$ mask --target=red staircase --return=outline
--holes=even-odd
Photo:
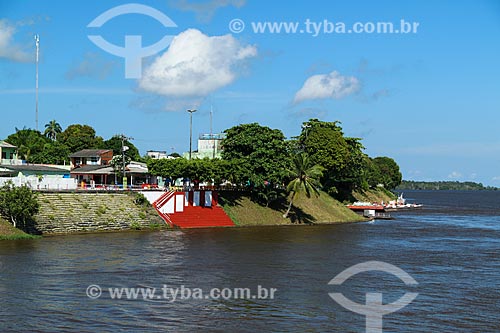
[[[154,202],[152,204],[153,207],[162,218],[170,227],[174,226],[169,215],[169,214],[164,213],[159,209],[164,205],[165,205],[168,200],[172,198],[175,194],[175,192],[173,191],[170,191],[166,192],[162,195]]]
[[[234,226],[233,222],[224,211],[221,207],[217,206],[207,207],[200,207],[186,206],[183,213],[170,214],[170,219],[175,226],[182,228],[194,228],[217,227],[225,227]]]
[[[180,194],[183,199],[184,200],[184,192],[179,192],[169,191],[160,196],[152,205],[167,224],[168,224],[172,227],[187,228],[225,227],[234,226],[233,222],[220,206],[217,205],[217,192],[212,192],[213,196],[211,202],[211,206],[206,207],[200,206],[195,206],[193,203],[193,192],[190,191],[189,200],[182,201],[182,211],[170,212],[168,213],[162,212],[163,208],[170,200],[179,200],[173,197]],[[188,205],[184,205],[186,201]]]

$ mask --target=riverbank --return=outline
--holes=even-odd
[[[28,234],[19,229],[16,228],[10,223],[1,217],[0,218],[0,240],[11,240],[30,239],[34,239],[39,237],[39,236]]]
[[[320,196],[308,198],[304,195],[297,195],[288,218],[282,217],[288,207],[288,201],[283,197],[271,202],[268,207],[259,203],[247,192],[223,191],[219,195],[219,203],[227,214],[237,226],[255,226],[278,225],[300,225],[323,224],[339,223],[362,222],[367,220],[351,211],[341,203],[334,199],[326,193],[322,192]]]
[[[397,196],[393,193],[383,188],[379,188],[375,189],[370,189],[366,191],[357,191],[353,193],[353,197],[358,201],[374,203],[379,203],[383,202],[386,203],[392,200],[397,199]]]
[[[37,199],[40,205],[40,212],[33,217],[33,224],[28,227],[29,234],[13,227],[8,221],[2,220],[0,232],[0,239],[27,239],[36,237],[35,235],[49,235],[106,232],[136,230],[148,230],[165,229],[169,226],[160,218],[154,208],[147,202],[138,200],[137,194],[121,193],[96,193],[55,192],[51,193],[39,193]],[[288,218],[282,217],[288,207],[288,200],[284,195],[266,206],[260,203],[248,192],[230,191],[221,191],[219,195],[219,202],[226,213],[237,226],[305,225],[359,222],[367,221],[324,192],[318,197],[308,198],[304,195],[297,195]],[[379,190],[360,194],[364,200],[376,201],[387,200],[388,196]]]
[[[168,227],[150,204],[135,193],[61,193],[56,192],[52,193],[39,193],[37,197],[40,207],[39,213],[34,216],[34,224],[29,232],[35,234],[60,234],[116,231],[129,230],[146,230],[164,228]]]

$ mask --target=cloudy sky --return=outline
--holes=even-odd
[[[5,138],[17,128],[35,127],[35,51],[34,34],[40,34],[39,127],[55,118],[64,128],[73,122],[92,125],[105,139],[119,132],[131,136],[143,155],[148,150],[187,151],[189,142],[189,116],[185,109],[199,109],[193,116],[194,134],[210,132],[209,114],[212,107],[214,132],[242,123],[256,122],[282,130],[288,138],[299,134],[301,123],[313,117],[328,121],[340,120],[347,136],[362,137],[369,156],[392,156],[400,164],[405,180],[470,180],[500,187],[500,42],[500,2],[494,1],[298,1],[286,3],[255,0],[184,0],[136,1],[136,5],[126,7],[127,1],[76,0],[72,1],[26,1],[0,0],[0,138]],[[110,47],[107,51],[93,42],[89,36],[100,36]],[[153,50],[156,43],[164,39],[169,41],[159,50]],[[126,75],[129,67],[135,68],[140,75]],[[392,33],[387,33],[387,22],[393,25]]]

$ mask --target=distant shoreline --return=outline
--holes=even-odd
[[[410,190],[445,190],[468,191],[495,191],[500,190],[500,188],[491,186],[485,186],[481,183],[471,182],[445,181],[413,181],[403,180],[400,185],[395,188],[395,191]]]

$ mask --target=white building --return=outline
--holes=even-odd
[[[197,158],[201,159],[206,158],[212,159],[213,158],[220,158],[222,150],[222,141],[225,137],[225,133],[219,133],[217,134],[200,134],[198,141],[198,150],[192,152],[192,157],[193,159]],[[183,158],[189,159],[189,152],[183,154]]]
[[[167,159],[168,157],[166,151],[160,151],[148,150],[147,152],[147,156],[152,158],[153,159]]]

